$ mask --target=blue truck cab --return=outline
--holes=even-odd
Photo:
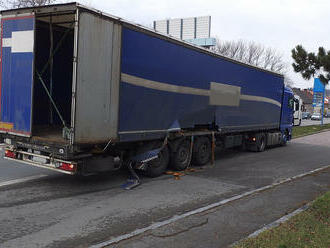
[[[282,135],[282,139],[284,143],[285,143],[291,139],[292,133],[292,125],[294,109],[294,94],[291,88],[285,86],[284,89],[282,105],[281,117],[280,128]]]

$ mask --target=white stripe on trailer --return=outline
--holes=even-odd
[[[240,99],[243,100],[252,101],[263,102],[273,104],[279,107],[281,107],[281,103],[277,101],[270,98],[263,97],[259,96],[245,95],[241,95]]]
[[[281,107],[281,103],[271,98],[259,96],[240,94],[241,90],[241,87],[215,82],[210,82],[210,90],[196,88],[161,82],[150,80],[135,76],[124,73],[121,73],[121,81],[130,84],[151,89],[169,92],[184,94],[204,96],[208,96],[210,99],[210,105],[219,106],[239,106],[241,100],[260,102],[269,103]]]
[[[201,89],[183,86],[178,86],[178,85],[159,82],[146,79],[134,76],[128,74],[122,73],[121,76],[121,80],[124,82],[138,86],[139,86],[151,89],[176,93],[195,95],[205,96],[209,96],[210,94],[210,90]]]

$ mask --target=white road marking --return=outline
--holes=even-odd
[[[288,214],[273,222],[256,231],[248,236],[247,238],[252,238],[257,236],[261,233],[267,230],[278,226],[283,223],[287,221],[291,218],[300,213],[308,209],[308,208],[310,204],[307,204],[302,207]]]
[[[268,230],[276,227],[283,223],[287,222],[290,219],[300,213],[308,209],[310,205],[310,203],[307,204],[299,208],[275,221],[269,224],[268,224],[252,233],[249,236],[238,241],[229,246],[229,247],[233,247],[242,242],[250,238],[253,238],[257,236],[261,233]]]
[[[40,174],[42,175],[37,175],[23,178],[10,180],[9,181],[1,182],[0,183],[0,187],[1,187],[17,184],[26,182],[42,178],[48,176],[46,175]]]
[[[226,204],[243,198],[275,187],[282,184],[287,183],[300,178],[319,172],[326,169],[330,168],[330,165],[328,165],[295,176],[281,180],[278,182],[259,188],[254,190],[248,191],[242,194],[234,196],[230,198],[222,200],[218,202],[187,212],[181,215],[176,215],[169,219],[159,222],[154,223],[146,227],[139,229],[137,229],[129,233],[122,235],[116,237],[104,242],[94,245],[90,246],[90,248],[102,248],[119,242],[133,237],[144,233],[151,230],[170,224],[184,218],[207,211],[209,210]]]

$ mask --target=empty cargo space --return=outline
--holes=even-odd
[[[44,16],[37,16],[35,26],[35,53],[34,76],[33,99],[33,107],[32,134],[34,139],[40,139],[55,142],[69,142],[63,138],[62,131],[64,126],[70,128],[71,124],[72,81],[73,69],[74,26],[74,14],[62,14],[64,15]]]

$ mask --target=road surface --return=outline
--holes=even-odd
[[[233,150],[225,153],[217,152],[215,165],[206,166],[176,180],[171,176],[165,175],[155,179],[142,178],[142,185],[131,191],[125,191],[120,187],[125,181],[128,175],[123,171],[82,179],[15,164],[0,159],[0,172],[2,184],[15,179],[41,175],[41,178],[8,185],[0,186],[0,247],[90,247],[151,225],[228,198],[268,185],[330,164],[330,132],[322,133],[293,140],[285,147],[276,147],[261,153],[241,152]],[[330,189],[330,169],[298,179],[260,193],[251,195],[216,208],[177,221],[121,242],[112,247],[192,247],[225,247],[313,199],[321,193]]]

